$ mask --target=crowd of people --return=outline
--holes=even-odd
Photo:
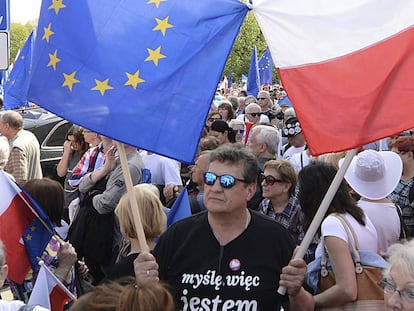
[[[53,224],[55,232],[42,258],[55,274],[79,299],[65,307],[71,310],[307,310],[336,308],[348,306],[360,299],[352,252],[353,243],[341,219],[345,219],[357,237],[359,250],[377,255],[389,263],[380,268],[382,277],[377,280],[383,291],[382,303],[387,310],[414,310],[414,243],[411,239],[414,233],[414,139],[408,131],[362,147],[351,163],[302,259],[294,258],[295,248],[300,245],[335,175],[344,162],[345,152],[314,157],[310,154],[302,128],[293,108],[284,104],[279,106],[273,92],[261,90],[256,97],[234,91],[213,104],[206,119],[196,158],[190,166],[157,154],[120,143],[74,124],[67,132],[62,157],[56,168],[57,175],[65,179],[63,183],[42,176],[39,143],[33,134],[23,129],[23,117],[16,111],[0,111],[0,169],[23,188],[46,212]],[[336,282],[327,289],[314,291],[306,268],[319,263],[326,252]],[[7,280],[17,302],[10,302],[10,310],[17,310],[28,301],[37,277],[38,267],[34,267],[22,284]],[[182,191],[188,191],[192,215],[167,227],[168,210]],[[120,160],[120,145],[124,149],[134,193],[127,193],[126,181]],[[1,285],[6,280],[8,263],[3,246],[0,242]],[[131,197],[136,202],[145,240],[140,240]],[[287,289],[286,296],[276,293],[280,286]],[[83,281],[91,286],[86,292],[80,285]]]

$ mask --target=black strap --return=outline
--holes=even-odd
[[[412,204],[412,203],[414,200],[414,182],[413,184],[410,188],[408,195],[408,199],[410,204]]]
[[[407,232],[408,230],[405,223],[404,222],[402,216],[402,212],[401,207],[397,204],[394,203],[398,215],[400,220],[400,235],[399,239],[402,240],[406,240],[407,238]]]

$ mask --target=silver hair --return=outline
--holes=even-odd
[[[414,277],[414,239],[406,242],[402,244],[398,243],[391,246],[388,251],[389,255],[388,261],[389,265],[383,272],[383,277],[389,277],[391,268],[398,266],[403,274],[411,276],[412,280]]]
[[[277,153],[279,141],[279,133],[277,129],[272,126],[268,125],[257,125],[253,127],[252,127],[250,135],[252,135],[257,132],[256,139],[259,144],[266,144],[268,152],[273,155],[276,155]]]
[[[23,128],[23,118],[18,112],[14,111],[5,111],[0,115],[2,123],[7,123],[11,127],[19,130]]]

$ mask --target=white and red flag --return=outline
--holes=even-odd
[[[39,266],[41,266],[32,292],[29,300],[27,305],[34,305],[41,306],[50,310],[57,311],[63,310],[65,304],[66,304],[72,300],[76,300],[76,298],[56,277],[49,269],[44,263]]]
[[[12,280],[18,283],[22,283],[26,275],[31,268],[31,264],[22,238],[23,233],[36,217],[23,201],[23,196],[22,191],[15,182],[11,180],[9,176],[2,170],[0,170],[0,239],[4,242],[6,253],[6,258],[9,268],[8,277]]]
[[[414,0],[389,1],[385,0],[253,0],[253,11],[270,48],[273,59],[289,97],[293,103],[311,152],[315,155],[323,153],[351,149],[414,127],[414,84],[412,80],[414,69]]]

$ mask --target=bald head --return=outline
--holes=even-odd
[[[23,128],[23,119],[21,115],[18,112],[14,111],[6,111],[1,114],[1,122],[8,124],[11,127],[15,129],[19,130]]]

